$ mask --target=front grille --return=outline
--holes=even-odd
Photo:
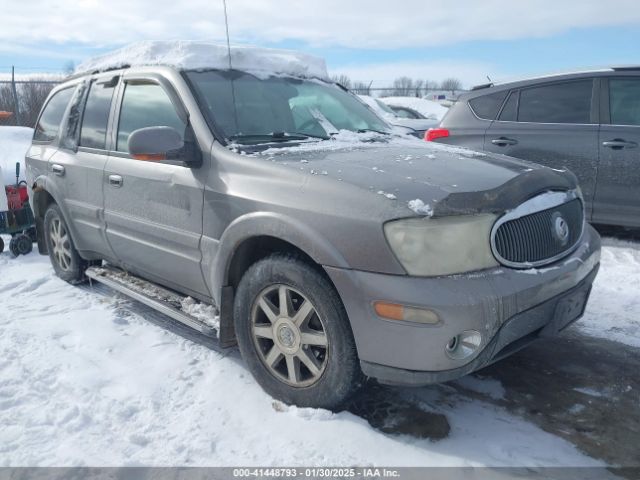
[[[578,198],[554,207],[504,222],[495,230],[494,245],[496,255],[501,262],[510,266],[536,266],[553,261],[570,252],[579,240],[583,229],[583,210],[582,203]]]

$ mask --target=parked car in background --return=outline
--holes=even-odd
[[[390,107],[380,99],[365,95],[358,95],[358,97],[370,107],[377,114],[391,125],[406,128],[409,133],[419,138],[423,138],[427,130],[438,125],[438,120],[434,118],[427,118],[414,111],[414,115],[401,114]]]
[[[229,47],[200,42],[144,42],[82,64],[77,73],[52,91],[39,117],[26,161],[41,254],[48,254],[57,276],[73,284],[93,278],[209,336],[212,349],[238,345],[249,370],[268,393],[283,401],[309,407],[338,408],[370,377],[392,384],[421,385],[455,379],[507,356],[534,340],[554,335],[582,316],[600,261],[600,240],[595,230],[584,222],[583,203],[574,175],[498,155],[481,156],[391,133],[385,123],[354,96],[330,81],[322,60],[294,53],[244,47]]]
[[[443,118],[448,111],[448,108],[435,101],[423,98],[413,97],[401,97],[396,96],[392,97],[381,97],[380,101],[386,104],[398,115],[408,118],[417,114],[424,118],[439,121]]]
[[[618,67],[608,69],[542,77],[498,85],[489,84],[477,87],[459,99],[442,121],[438,128],[428,132],[426,139],[433,141],[513,156],[559,169],[568,168],[578,177],[585,201],[587,219],[594,223],[640,228],[640,67]]]

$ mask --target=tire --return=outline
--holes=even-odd
[[[76,284],[85,280],[84,273],[88,265],[79,255],[68,232],[68,228],[59,208],[57,204],[51,204],[46,211],[44,219],[44,233],[46,245],[51,262],[57,276],[66,281],[72,284]]]
[[[338,409],[348,401],[364,382],[348,317],[337,292],[326,278],[312,266],[294,257],[281,254],[276,254],[254,263],[243,276],[238,286],[234,302],[234,322],[236,335],[241,353],[251,373],[266,392],[285,403],[305,407]],[[282,298],[286,298],[288,316],[280,307]]]
[[[3,240],[4,239],[0,238],[0,255],[4,250],[5,245]]]
[[[9,247],[12,254],[16,257],[20,255],[26,255],[32,252],[33,247],[33,243],[29,235],[25,234],[16,234],[11,240]]]

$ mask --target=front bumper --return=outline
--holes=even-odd
[[[475,273],[434,278],[424,278],[388,275],[325,267],[340,294],[350,319],[362,367],[365,374],[386,383],[420,385],[445,381],[465,375],[514,352],[535,338],[556,333],[581,315],[582,311],[570,316],[556,314],[562,299],[574,295],[587,298],[599,265],[600,253],[600,238],[592,227],[587,226],[580,244],[572,254],[557,263],[539,269],[517,270],[503,267]],[[378,300],[431,309],[441,320],[433,326],[381,319],[373,311],[373,303]],[[451,338],[466,330],[476,330],[483,335],[482,345],[475,357],[462,360],[451,359],[445,352],[445,346]]]

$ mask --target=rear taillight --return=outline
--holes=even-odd
[[[448,129],[442,128],[432,128],[428,130],[427,130],[425,134],[424,140],[427,141],[433,141],[439,138],[443,138],[451,136],[450,135],[450,133]]]

